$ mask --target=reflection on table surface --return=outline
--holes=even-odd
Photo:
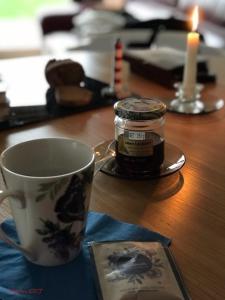
[[[172,249],[182,272],[193,299],[224,299],[225,254],[225,220],[224,216],[225,208],[225,161],[224,157],[225,141],[224,137],[225,125],[225,110],[223,108],[217,112],[196,116],[180,115],[168,112],[166,116],[165,134],[167,142],[177,146],[183,151],[187,160],[185,165],[181,171],[163,178],[145,181],[133,181],[114,178],[100,172],[95,176],[90,209],[107,213],[118,219],[133,223],[137,223],[152,229],[172,238]],[[69,116],[22,127],[20,129],[6,130],[0,132],[0,151],[9,146],[33,138],[60,136],[72,137],[94,146],[105,140],[114,139],[114,114],[112,106]],[[41,93],[45,86],[43,68],[50,57],[36,57],[38,58],[16,59],[0,62],[0,71],[9,82],[9,88],[14,89],[13,82],[17,81],[17,87],[26,92],[29,84],[34,89],[30,95],[31,100],[37,89]],[[64,55],[60,57],[71,57],[82,63],[88,76],[106,81],[110,81],[109,58],[107,54],[99,53],[77,52]],[[130,86],[135,93],[147,97],[156,97],[163,100],[173,97],[175,91],[160,86],[144,78],[131,74]],[[206,85],[203,93],[206,98],[217,98],[224,97],[225,85]],[[9,209],[6,202],[1,208],[1,219],[8,215]]]

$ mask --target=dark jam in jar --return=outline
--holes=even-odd
[[[154,133],[152,133],[152,138],[153,142],[151,147],[152,149],[150,153],[146,155],[133,155],[128,155],[121,151],[120,148],[121,143],[117,141],[116,142],[116,160],[121,169],[122,169],[127,173],[142,173],[153,171],[158,171],[164,159],[164,140],[158,135]],[[135,146],[143,148],[142,149],[147,146],[148,148],[148,143],[141,143],[138,141]],[[122,134],[120,137],[119,135],[119,140],[124,138]]]
[[[164,136],[163,132],[164,118],[163,116],[166,110],[165,106],[161,101],[149,99],[145,99],[127,98],[129,99],[121,100],[114,105],[116,116],[115,120],[116,160],[120,170],[129,174],[141,174],[151,172],[158,172],[164,160]]]

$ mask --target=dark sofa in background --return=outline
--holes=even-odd
[[[225,0],[161,0],[126,0],[125,11],[119,11],[127,16],[128,23],[128,27],[131,27],[137,20],[141,22],[141,26],[148,28],[149,25],[148,22],[156,19],[161,20],[173,17],[173,18],[181,20],[187,20],[188,13],[193,6],[197,4],[200,8],[201,16],[199,31],[204,35],[206,43],[211,46],[225,48]],[[56,15],[53,11],[44,11],[39,16],[40,24],[43,35],[46,35],[58,31],[70,31],[73,27],[72,18],[87,8],[92,7],[99,7],[100,1],[92,1],[75,1],[75,7],[71,6],[67,10],[63,10],[60,14],[59,10]],[[184,30],[188,28],[180,28]]]

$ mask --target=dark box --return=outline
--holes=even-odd
[[[184,65],[185,61],[185,52],[171,48],[161,47],[162,48],[157,48],[141,50],[130,50],[125,52],[124,59],[130,62],[131,70],[136,73],[145,77],[146,78],[156,82],[170,88],[174,85],[175,82],[181,82],[183,78]],[[198,56],[197,67],[198,72],[197,77],[197,81],[201,83],[213,82],[217,81],[215,75],[209,73],[207,63],[204,59],[204,57]]]

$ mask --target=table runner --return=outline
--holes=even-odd
[[[89,259],[88,242],[93,241],[106,241],[125,240],[148,241],[159,241],[165,245],[171,244],[169,239],[157,233],[136,225],[120,222],[105,214],[94,212],[89,212],[86,229],[86,236],[84,241],[82,250],[78,257],[71,262],[62,266],[52,267],[44,267],[33,264],[27,261],[20,252],[1,241],[0,242],[0,300],[12,300],[16,299],[27,300],[34,300],[38,299],[49,300],[97,300],[93,277]],[[17,239],[14,223],[12,219],[7,219],[3,225],[4,230],[14,239]]]

